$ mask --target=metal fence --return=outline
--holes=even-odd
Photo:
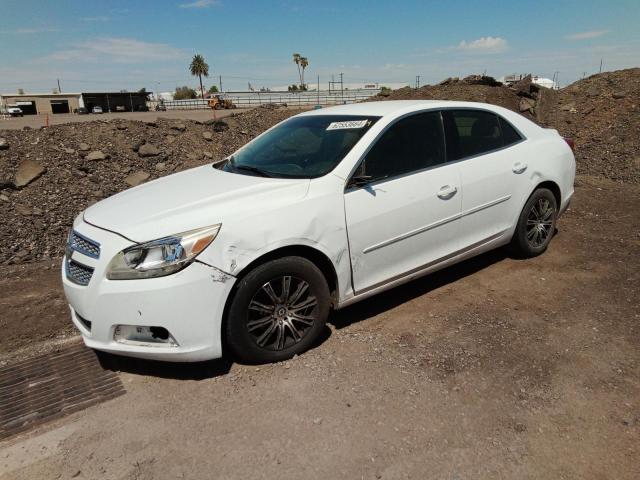
[[[223,94],[224,98],[231,100],[238,108],[247,108],[267,104],[285,104],[289,106],[337,105],[359,102],[376,95],[381,91],[378,89],[364,89],[360,90],[350,90],[340,91],[300,92],[296,93],[290,92],[231,92]],[[197,99],[183,100],[163,101],[168,110],[182,110],[205,109],[209,108],[207,100]]]

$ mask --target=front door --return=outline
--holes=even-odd
[[[356,294],[378,286],[417,270],[458,250],[458,224],[461,208],[460,174],[457,164],[446,164],[442,120],[439,112],[424,112],[402,118],[388,128],[377,140],[348,184],[344,195],[346,219],[353,275],[353,286]]]

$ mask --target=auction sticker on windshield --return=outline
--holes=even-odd
[[[334,122],[330,123],[326,130],[352,129],[357,129],[365,127],[367,125],[368,119],[364,119],[366,120],[348,121]]]

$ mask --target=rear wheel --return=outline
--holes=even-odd
[[[512,249],[516,255],[527,258],[536,256],[542,254],[547,248],[552,238],[555,231],[558,208],[555,197],[551,191],[545,188],[542,188],[535,191],[530,197],[522,211],[511,244]]]
[[[287,359],[306,350],[316,341],[324,327],[330,308],[330,296],[328,286],[323,274],[313,263],[301,257],[286,257],[271,261],[259,266],[244,277],[240,282],[229,309],[226,330],[226,342],[237,360],[249,363],[262,363],[275,362]]]

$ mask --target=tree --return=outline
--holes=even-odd
[[[202,80],[202,76],[209,77],[209,67],[202,55],[196,54],[193,58],[189,68],[192,75],[199,78],[201,94],[204,100],[204,90]]]
[[[298,53],[293,53],[293,62],[297,65],[299,76],[299,80],[301,84],[302,82],[302,75],[300,67],[301,55]]]
[[[300,60],[300,65],[302,70],[301,75],[301,86],[303,90],[306,90],[306,86],[304,80],[304,72],[306,68],[309,64],[307,57],[301,57]]]
[[[146,87],[144,87],[140,89],[136,92],[139,94],[144,94],[148,95],[148,92],[146,91]]]
[[[214,93],[218,93],[219,91],[217,86],[216,85],[212,85],[208,90],[208,93],[212,94]]]
[[[176,87],[174,95],[174,100],[194,99],[198,96],[195,90],[187,86],[183,86],[181,87]]]
[[[294,92],[298,91],[298,86],[295,84],[293,84],[288,87],[288,91]]]

